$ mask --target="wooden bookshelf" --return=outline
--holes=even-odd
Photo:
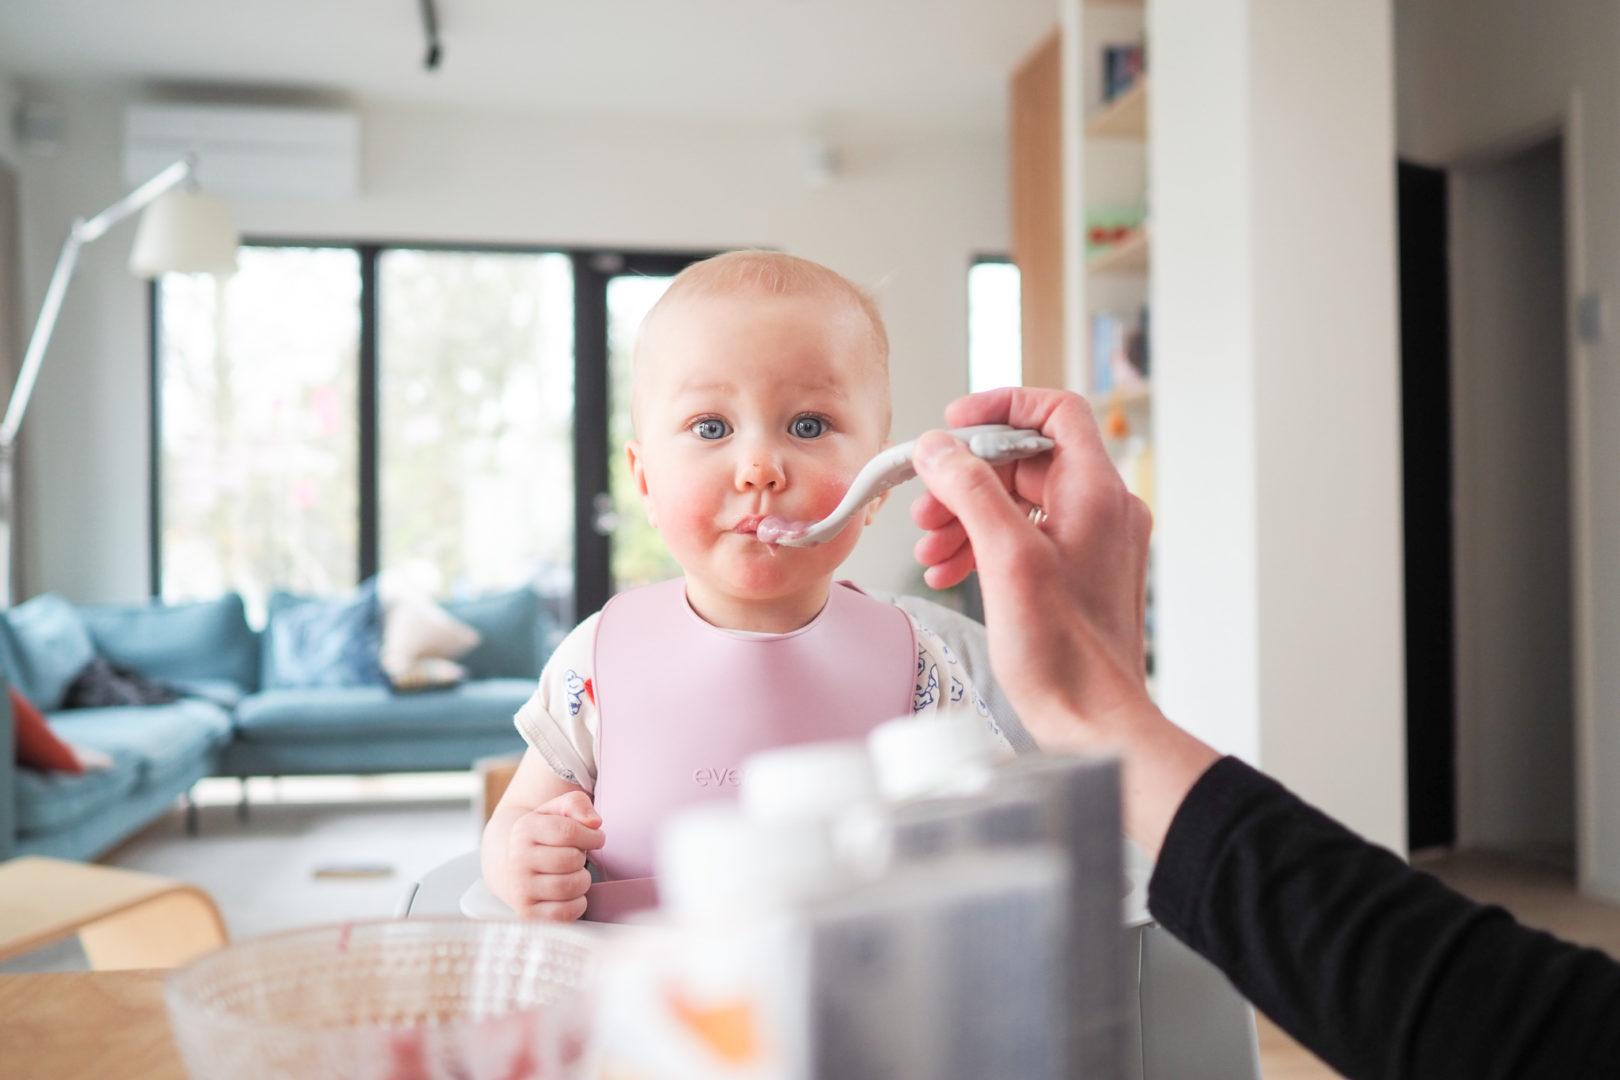
[[[1132,233],[1129,237],[1097,252],[1089,258],[1086,265],[1088,274],[1146,274],[1150,267],[1150,240],[1147,228],[1141,228]]]
[[[1143,73],[1128,90],[1094,112],[1087,120],[1085,133],[1088,138],[1123,138],[1146,139],[1147,129],[1149,79]]]

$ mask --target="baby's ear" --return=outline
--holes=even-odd
[[[889,492],[887,490],[868,502],[863,518],[863,526],[870,526],[889,496]]]
[[[877,514],[887,500],[890,489],[887,489],[867,504],[862,521],[863,527],[870,526],[873,522]],[[882,441],[879,451],[888,449],[892,444],[892,440],[886,437]]]
[[[640,444],[638,440],[630,440],[625,445],[626,458],[633,482],[643,504],[645,514],[650,525],[657,529],[657,522],[653,502],[650,496]]]

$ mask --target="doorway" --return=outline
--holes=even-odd
[[[1447,175],[1445,170],[1403,161],[1398,166],[1399,260],[1403,458],[1408,849],[1413,852],[1453,847],[1456,839],[1456,706],[1454,677],[1453,484],[1451,404],[1451,361]]]
[[[1458,846],[1502,851],[1574,871],[1576,832],[1573,569],[1565,159],[1563,138],[1555,136],[1461,165],[1452,171],[1450,272],[1454,314],[1451,387],[1454,514]]]

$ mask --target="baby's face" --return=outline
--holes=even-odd
[[[817,297],[691,297],[659,313],[637,357],[637,438],[626,451],[650,518],[694,586],[749,604],[796,597],[826,583],[854,546],[877,503],[828,544],[804,549],[767,546],[754,537],[758,521],[767,515],[802,521],[820,520],[838,504],[859,469],[884,445],[888,418],[888,383],[865,320],[835,301]]]

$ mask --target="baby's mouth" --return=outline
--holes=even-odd
[[[756,533],[760,523],[765,520],[765,515],[747,515],[739,520],[733,527],[731,531],[741,534],[752,535]]]

